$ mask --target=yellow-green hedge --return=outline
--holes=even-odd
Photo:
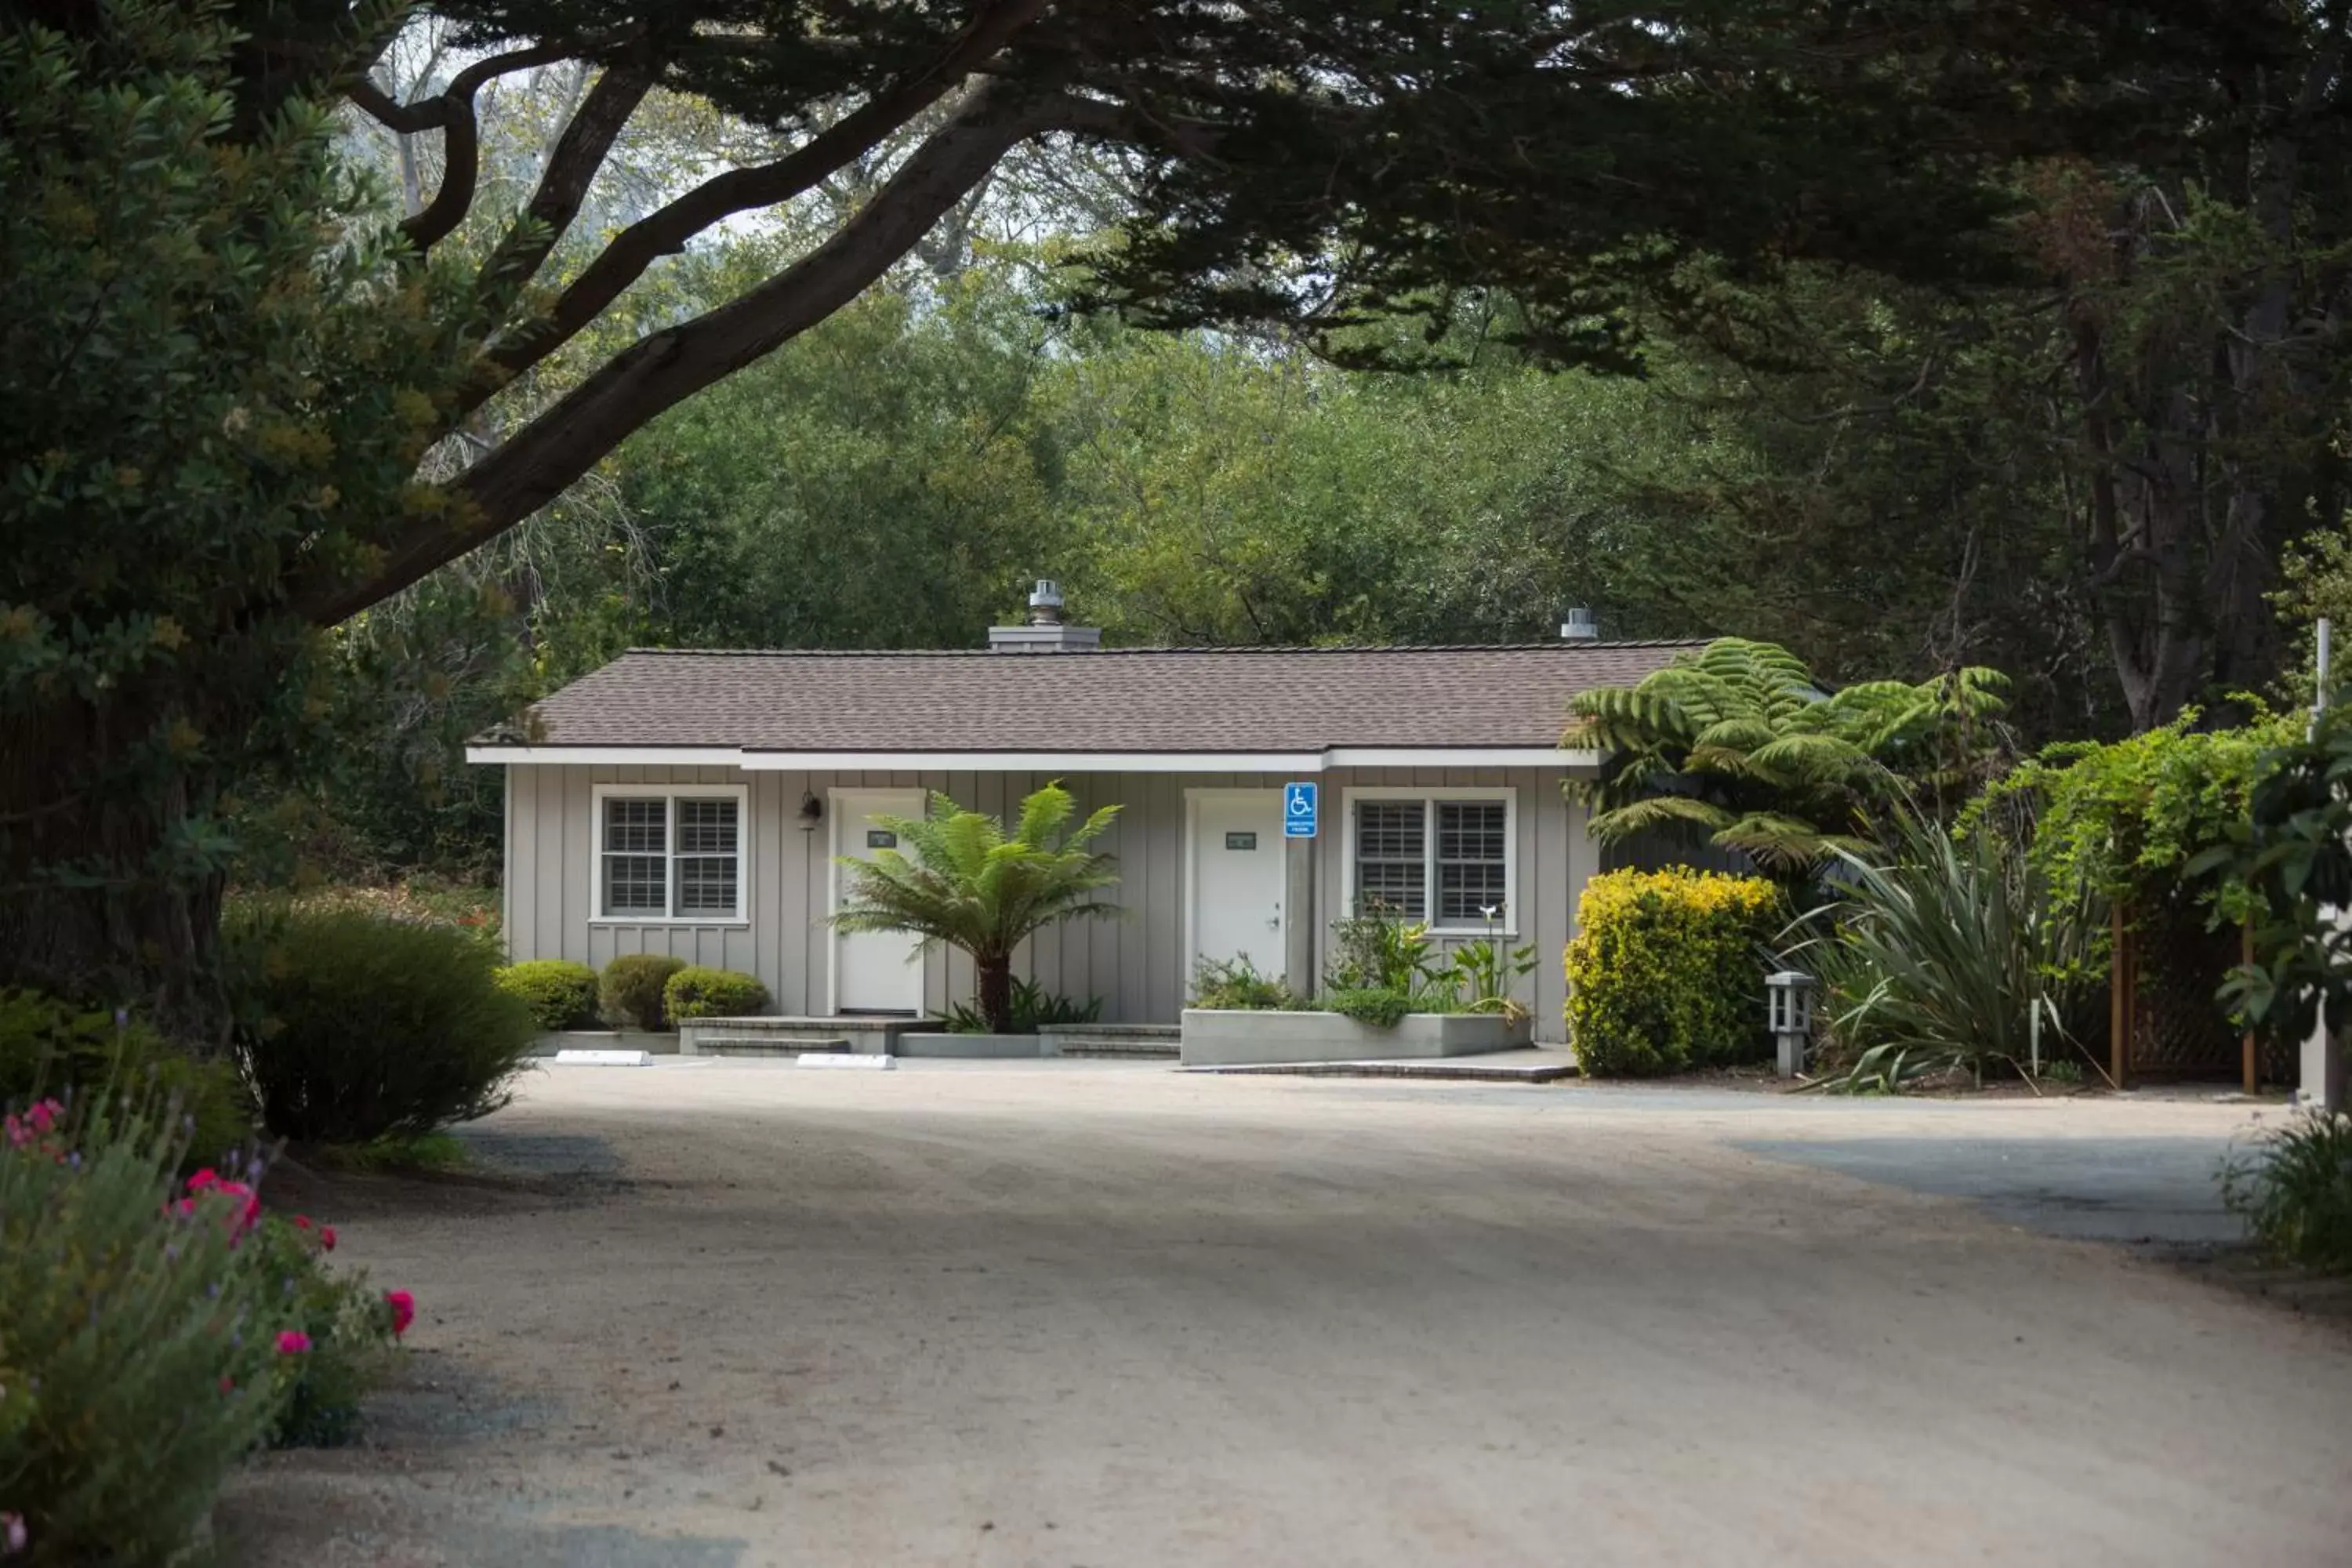
[[[1601,874],[1587,884],[1580,907],[1580,932],[1566,949],[1567,1022],[1581,1070],[1588,1076],[1647,1076],[1758,1059],[1768,1053],[1763,981],[1765,963],[1758,949],[1773,936],[1782,921],[1778,891],[1768,880],[1674,868],[1653,872],[1623,870]]]

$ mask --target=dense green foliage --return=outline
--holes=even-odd
[[[525,1001],[540,1028],[547,1032],[593,1028],[597,1021],[599,977],[592,967],[573,961],[545,959],[526,961],[503,967],[497,972],[497,982],[500,989]]]
[[[1769,1051],[1763,981],[1771,941],[1784,914],[1779,894],[1769,881],[1674,868],[1656,872],[1624,870],[1603,873],[1587,883],[1579,911],[1579,931],[1563,957],[1570,991],[1566,1012],[1571,1046],[1585,1076],[1652,1076],[1699,1066],[1727,1066],[1758,1059]]]
[[[25,1518],[31,1565],[102,1563],[157,1568],[183,1561],[227,1474],[269,1433],[279,1413],[277,1335],[294,1310],[278,1279],[255,1268],[236,1245],[248,1222],[245,1195],[207,1187],[179,1200],[184,1139],[156,1121],[108,1104],[73,1120],[39,1106],[0,1128],[0,1509]]]
[[[2332,702],[2304,733],[2284,723],[2267,727],[2270,744],[2252,760],[2251,781],[2243,768],[2249,736],[2223,754],[2231,764],[2223,800],[2239,809],[2201,818],[2196,837],[2179,841],[2174,853],[2189,856],[2184,868],[2218,910],[2248,922],[2253,961],[2233,973],[2222,994],[2249,1024],[2276,1038],[2297,1042],[2310,1037],[2323,1008],[2331,1021],[2352,1016],[2352,934],[2344,927],[2340,911],[2352,908],[2352,710]],[[2200,791],[2196,798],[2205,803],[2215,791]]]
[[[609,961],[599,977],[598,1007],[601,1019],[611,1029],[664,1031],[674,1026],[666,1007],[666,989],[671,977],[687,968],[686,961],[666,954],[638,953],[618,955]]]
[[[1016,974],[1011,984],[1007,1032],[1017,1034],[1034,1034],[1044,1026],[1094,1024],[1099,1017],[1103,1005],[1101,997],[1080,999],[1045,991],[1042,985]],[[992,1033],[986,1017],[974,1004],[950,1003],[940,1016],[949,1033]]]
[[[1302,1005],[1282,977],[1262,975],[1245,953],[1232,960],[1202,959],[1196,968],[1189,1005],[1204,1009],[1264,1010],[1286,1009]]]
[[[702,965],[688,965],[674,971],[663,984],[663,1013],[673,1025],[691,1019],[712,1017],[740,1017],[759,1015],[768,1005],[769,994],[764,984],[753,974]]]
[[[1340,985],[1328,988],[1318,1000],[1318,1005],[1370,1027],[1387,1029],[1396,1027],[1414,1007],[1414,998],[1402,988],[1374,985],[1352,986]]]
[[[2256,1239],[2284,1260],[2339,1273],[2352,1273],[2352,1113],[2310,1111],[2294,1118],[2247,1155],[2231,1158],[2223,1172],[2223,1194],[2230,1210],[2243,1218]]]
[[[1988,725],[2005,708],[2006,678],[1992,670],[1969,667],[1916,686],[1891,680],[1867,681],[1826,691],[1801,658],[1774,645],[1726,637],[1685,655],[1631,687],[1595,689],[1573,698],[1567,744],[1604,748],[1609,753],[1598,776],[1569,786],[1594,808],[1589,830],[1604,844],[1648,834],[1697,837],[1780,871],[1802,871],[1832,854],[1862,848],[1895,811],[1931,805],[1963,787],[1989,742]]]
[[[1936,823],[1905,818],[1878,852],[1843,855],[1839,900],[1811,916],[1823,931],[1791,957],[1796,967],[1811,969],[1822,986],[1817,1012],[1845,1064],[1849,1087],[1891,1089],[1922,1075],[1958,1068],[1980,1076],[1989,1060],[2025,1072],[2036,1058],[2084,1060],[2074,1036],[2079,1008],[2105,976],[2090,959],[2105,909],[2095,892],[2055,893],[2030,856],[1998,837],[1979,834],[1962,841]]]
[[[395,279],[368,201],[335,161],[329,110],[288,97],[262,115],[240,100],[233,34],[220,8],[135,0],[92,10],[93,33],[62,36],[15,11],[0,31],[0,269],[12,295],[0,342],[0,719],[12,737],[0,769],[0,973],[70,994],[145,994],[169,1033],[217,1028],[216,994],[205,973],[229,842],[220,825],[225,795],[288,759],[326,712],[304,678],[318,633],[287,601],[291,583],[365,570],[385,532],[446,515],[447,498],[411,483],[465,360],[459,295],[435,272]],[[64,26],[73,8],[38,8]]]
[[[1076,799],[1057,783],[1025,796],[1012,832],[997,816],[960,808],[946,795],[934,795],[923,818],[877,817],[907,847],[880,849],[869,859],[842,857],[844,907],[830,921],[842,931],[907,933],[959,949],[971,956],[976,969],[976,1005],[990,1033],[1012,1033],[1012,953],[1033,931],[1065,920],[1115,915],[1118,907],[1097,896],[1118,882],[1114,859],[1090,847],[1113,825],[1120,807],[1102,805],[1073,828]]]
[[[527,1003],[499,986],[497,953],[461,931],[347,910],[244,910],[230,927],[230,939],[253,955],[257,976],[236,1048],[265,1127],[275,1136],[303,1142],[356,1144],[388,1137],[418,1137],[499,1109],[541,1030]]]
[[[210,1160],[250,1139],[253,1123],[249,1099],[231,1062],[193,1059],[150,1026],[128,1015],[85,1009],[33,990],[0,989],[0,1106],[23,1104],[47,1094],[85,1098],[110,1093],[173,1103],[188,1121],[188,1147],[197,1160]]]

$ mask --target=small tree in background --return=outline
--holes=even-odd
[[[869,859],[840,857],[846,881],[846,906],[831,922],[845,931],[908,933],[970,953],[977,969],[977,1006],[992,1033],[1009,1033],[1012,1021],[1012,958],[1017,946],[1036,930],[1070,919],[1115,913],[1117,907],[1094,896],[1118,882],[1114,859],[1087,847],[1115,821],[1119,806],[1104,806],[1066,833],[1076,808],[1074,797],[1056,782],[1025,797],[1016,828],[1009,837],[1000,817],[960,808],[944,795],[933,794],[926,817],[876,817],[914,852],[885,847]]]
[[[1647,832],[1696,836],[1781,874],[1806,871],[1833,854],[1866,849],[1891,804],[1909,796],[1931,806],[1955,803],[1976,780],[1978,761],[1990,750],[1990,722],[2005,710],[2006,676],[1974,666],[1916,685],[1896,681],[1864,681],[1829,693],[1798,657],[1774,644],[1726,637],[1678,659],[1631,687],[1600,688],[1576,695],[1564,745],[1600,747],[1612,753],[1598,778],[1568,786],[1592,808],[1591,836],[1609,844]]]

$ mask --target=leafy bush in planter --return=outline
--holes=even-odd
[[[768,1005],[769,994],[763,984],[755,976],[740,972],[695,965],[681,967],[667,977],[662,992],[665,1014],[673,1024],[690,1019],[709,1017],[739,1017],[759,1014]]]
[[[78,1127],[51,1101],[0,1123],[0,1510],[22,1516],[30,1563],[165,1564],[183,1561],[227,1475],[269,1431],[279,1411],[278,1333],[289,1326],[289,1299],[236,1246],[251,1217],[249,1194],[205,1182],[184,1196],[174,1176],[186,1143],[168,1117],[121,1113],[107,1100]]]
[[[1373,986],[1370,987],[1342,987],[1328,991],[1321,999],[1322,1006],[1369,1026],[1393,1029],[1414,1006],[1413,999],[1402,990]]]
[[[976,1004],[950,1004],[941,1016],[949,1033],[973,1034],[992,1033],[1034,1034],[1044,1026],[1085,1025],[1098,1020],[1103,1005],[1100,997],[1090,997],[1083,1002],[1062,994],[1046,992],[1037,983],[1016,977],[1010,982],[1008,1026],[1002,1031],[991,1031],[987,1019]]]
[[[498,971],[497,981],[501,989],[522,999],[530,1007],[542,1032],[593,1027],[596,1021],[599,986],[597,973],[586,964],[564,960],[530,960],[509,965]]]
[[[608,962],[599,980],[599,1015],[612,1028],[658,1031],[670,1027],[665,1013],[665,989],[671,976],[688,967],[684,961],[663,954],[623,954]]]
[[[298,911],[246,916],[232,926],[231,936],[254,974],[242,1003],[238,1051],[266,1128],[279,1137],[307,1142],[358,1144],[390,1136],[415,1137],[490,1113],[508,1102],[510,1081],[525,1064],[541,1030],[527,1003],[499,987],[496,953],[464,932],[352,911]]]
[[[2244,1218],[2255,1237],[2278,1257],[2313,1268],[2352,1274],[2352,1112],[2313,1112],[2296,1117],[2271,1141],[2259,1160],[2231,1159],[2222,1173],[2223,1197],[2228,1209]]]
[[[1196,969],[1192,1005],[1202,1009],[1273,1010],[1296,1007],[1300,1005],[1284,979],[1261,975],[1246,954],[1229,961],[1201,959]]]
[[[141,1021],[125,1013],[89,1008],[30,989],[0,989],[0,1105],[26,1103],[36,1095],[62,1095],[70,1089],[87,1095],[109,1089],[173,1103],[194,1122],[187,1142],[198,1158],[210,1158],[251,1138],[253,1119],[250,1102],[233,1062],[194,1060]]]
[[[1565,1013],[1580,1070],[1589,1076],[1644,1076],[1762,1058],[1768,1052],[1761,949],[1778,925],[1778,895],[1769,881],[1673,868],[1654,872],[1626,870],[1605,873],[1588,881],[1580,908],[1580,932],[1566,949],[1565,965],[1570,992]]]

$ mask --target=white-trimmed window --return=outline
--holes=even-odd
[[[593,872],[596,919],[608,921],[737,922],[743,921],[747,832],[745,791],[740,785],[683,786],[610,784],[595,786],[596,847]]]
[[[1440,931],[1486,930],[1491,908],[1495,925],[1507,931],[1514,929],[1516,791],[1508,789],[1419,789],[1379,787],[1347,791],[1346,907],[1354,913],[1378,907]]]

